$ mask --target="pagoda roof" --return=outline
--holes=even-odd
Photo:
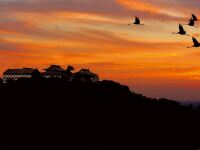
[[[80,71],[75,74],[78,75],[87,75],[92,76],[96,76],[98,75],[92,72],[88,69],[81,69]]]
[[[39,71],[37,69],[31,68],[22,68],[20,69],[8,69],[3,73],[4,75],[9,74],[31,74],[35,72],[35,71]]]
[[[61,66],[57,65],[52,65],[48,68],[43,70],[50,71],[65,71]]]

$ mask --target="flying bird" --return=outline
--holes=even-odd
[[[189,48],[196,47],[200,47],[200,44],[196,38],[192,37],[192,38],[194,45],[191,47],[186,47]]]
[[[191,18],[189,21],[189,23],[187,25],[198,28],[199,27],[195,26],[195,21]]]
[[[142,24],[141,23],[140,18],[136,16],[135,19],[132,24],[130,24],[127,25],[132,25],[133,24],[136,25],[144,25]]]
[[[186,32],[181,24],[179,24],[179,32],[175,33],[176,32],[172,32],[172,34],[177,34],[184,35],[188,35],[188,36],[190,35],[186,34],[188,32]]]

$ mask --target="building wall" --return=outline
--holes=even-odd
[[[45,75],[44,78],[61,78],[61,75]]]
[[[20,75],[13,74],[15,75],[10,74],[8,75],[3,75],[3,82],[6,83],[8,79],[9,80],[17,80],[21,78],[25,78],[29,79],[32,78],[32,75],[26,75],[18,74]]]

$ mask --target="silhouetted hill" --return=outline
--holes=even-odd
[[[131,92],[128,87],[119,84],[112,81],[103,81],[96,83],[69,82],[59,79],[51,79],[47,80],[23,80],[0,85],[0,96],[1,124],[2,124],[0,137],[2,138],[1,143],[1,148],[10,149],[25,149],[29,150],[34,149],[59,149],[102,150],[125,150],[134,149],[141,150],[145,149],[170,150],[196,150],[200,145],[200,126],[199,122],[200,116],[200,108],[194,109],[188,106],[182,106],[177,102],[171,100],[163,99],[158,100],[148,98],[142,95]]]

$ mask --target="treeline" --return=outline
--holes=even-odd
[[[175,101],[164,99],[157,100],[148,98],[142,95],[131,92],[128,87],[119,84],[112,81],[102,81],[97,83],[69,82],[59,79],[23,80],[0,85],[1,128],[0,137],[2,138],[0,148],[9,150],[16,149],[50,149],[107,150],[141,150],[145,149],[164,150],[197,150],[200,146],[200,107],[195,109],[191,106],[183,106]]]

